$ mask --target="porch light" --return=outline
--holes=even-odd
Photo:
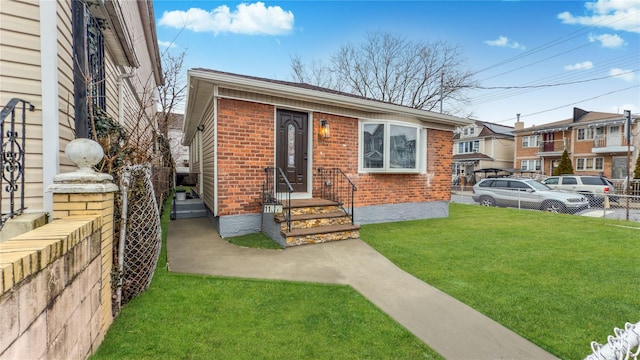
[[[319,138],[323,139],[327,139],[330,138],[330,127],[326,119],[321,119],[320,121]]]

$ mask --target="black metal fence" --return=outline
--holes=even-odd
[[[2,145],[2,153],[0,157],[0,166],[2,169],[2,176],[0,182],[1,189],[0,194],[0,210],[1,214],[0,223],[0,230],[8,219],[20,214],[26,209],[24,205],[25,191],[25,147],[26,111],[34,111],[34,106],[28,101],[17,98],[13,98],[0,110],[0,142]],[[3,203],[8,202],[8,209],[3,208]]]
[[[290,205],[293,188],[282,169],[270,167],[265,169],[265,179],[262,191],[262,213],[280,213],[284,216],[288,231],[291,231],[291,209]]]
[[[339,168],[318,168],[316,178],[318,182],[314,188],[318,190],[318,195],[324,199],[333,201],[339,204],[343,210],[350,218],[353,225],[354,221],[354,195],[357,188],[344,172]]]

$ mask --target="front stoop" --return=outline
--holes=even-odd
[[[275,221],[281,224],[281,233],[285,240],[287,247],[308,244],[359,238],[359,232],[360,226],[352,224],[350,219],[336,202],[320,199],[302,199],[298,200],[291,200],[291,230],[288,231],[284,215],[281,214],[274,217]],[[289,204],[285,203],[283,206],[283,211],[287,211]]]

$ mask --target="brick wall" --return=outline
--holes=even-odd
[[[313,131],[313,171],[319,167],[337,167],[343,170],[354,182],[358,189],[356,196],[356,206],[363,206],[432,201],[446,201],[450,200],[452,151],[452,132],[431,129],[427,130],[427,174],[358,174],[358,119],[354,118],[317,112],[311,115]],[[274,158],[274,117],[275,110],[274,106],[229,99],[218,99],[218,164],[219,212],[220,216],[253,213],[258,213],[260,192],[264,179],[264,168],[273,166]],[[317,139],[321,119],[326,119],[330,125],[331,135],[329,139]]]
[[[101,244],[102,238],[102,218],[98,215],[78,215],[60,219],[0,244],[0,320],[0,359],[33,359],[48,358],[85,359],[100,345],[105,333],[101,295],[103,290]]]
[[[243,101],[227,99],[218,99],[218,185],[219,197],[218,212],[220,216],[250,213],[256,213],[260,211],[259,203],[262,186],[265,177],[264,168],[274,166],[274,106]]]

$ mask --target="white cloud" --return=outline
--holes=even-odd
[[[510,42],[508,38],[504,36],[500,36],[495,40],[488,40],[484,41],[484,43],[490,46],[503,47],[507,47],[517,49],[525,49],[525,46],[522,45],[517,42],[512,41]]]
[[[585,61],[581,63],[577,63],[573,65],[567,65],[563,68],[566,70],[572,71],[575,70],[587,70],[593,68],[593,63],[590,61]]]
[[[625,41],[621,37],[616,34],[607,34],[597,35],[589,34],[589,42],[600,42],[602,47],[611,48],[618,48],[624,45]]]
[[[638,112],[638,106],[633,104],[627,103],[629,104],[624,104],[616,106],[616,105],[612,106],[608,112],[622,114],[620,115],[624,114],[624,110],[630,110],[632,114],[637,114]]]
[[[609,70],[609,75],[623,80],[628,82],[632,82],[636,79],[636,75],[634,71],[632,70],[628,70],[617,68],[613,68]]]
[[[278,6],[266,6],[261,1],[252,4],[242,3],[237,5],[235,11],[231,11],[228,6],[222,5],[210,11],[197,8],[192,8],[186,11],[179,10],[164,12],[158,24],[169,27],[184,28],[197,32],[211,32],[215,34],[227,32],[240,34],[261,35],[275,35],[288,33],[292,30],[294,22],[294,14],[290,11],[286,11]]]
[[[574,24],[606,28],[622,31],[640,33],[640,23],[637,18],[640,18],[640,2],[631,0],[598,0],[594,2],[585,2],[586,14],[585,16],[572,15],[568,11],[558,14],[558,18],[565,24]]]
[[[176,44],[172,42],[168,41],[162,41],[158,40],[158,44],[160,47],[167,48],[175,48],[176,46]]]

